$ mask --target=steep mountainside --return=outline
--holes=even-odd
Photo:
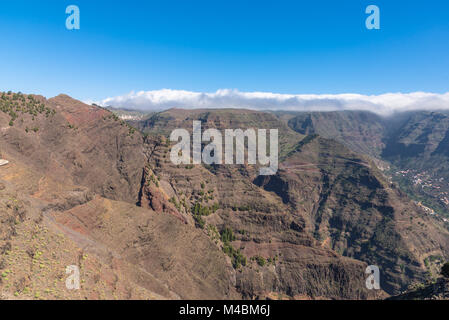
[[[447,113],[439,112],[417,112],[410,115],[402,125],[392,132],[387,141],[385,149],[383,150],[382,157],[390,162],[398,169],[394,174],[395,179],[400,183],[401,187],[419,201],[443,215],[449,218],[449,117]]]
[[[169,143],[165,140],[158,145],[158,151],[148,173],[150,186],[143,192],[144,200],[150,203],[156,193],[167,193],[185,220],[195,219],[197,225],[206,229],[222,231],[228,229],[234,230],[236,240],[231,244],[247,257],[257,260],[259,252],[264,252],[263,259],[277,260],[284,266],[283,243],[335,250],[336,255],[342,255],[380,266],[384,273],[383,288],[389,292],[398,292],[412,281],[425,279],[428,271],[424,261],[429,255],[448,256],[448,234],[439,221],[429,216],[398,190],[394,190],[370,160],[356,155],[335,141],[323,139],[316,135],[295,135],[281,122],[263,113],[250,111],[221,111],[217,114],[209,110],[206,118],[202,116],[205,111],[192,112],[171,110],[154,116],[160,119],[171,118],[163,128],[190,127],[193,119],[202,119],[204,127],[231,128],[255,128],[262,127],[277,128],[287,136],[289,143],[281,146],[282,162],[276,175],[267,177],[257,176],[257,171],[249,166],[174,166],[168,159]],[[141,124],[141,129],[154,135],[167,133],[155,123],[149,122]],[[291,277],[295,270],[282,270],[276,266],[273,276],[283,283],[283,277]],[[199,215],[195,208],[210,207],[217,203],[216,209]],[[244,275],[250,272],[247,267],[242,269]],[[235,123],[229,120],[236,117],[241,119]]]
[[[277,175],[261,179],[260,184],[273,191],[279,190],[279,185],[283,186],[282,192],[277,191],[293,208],[295,214],[301,214],[304,220],[304,228],[325,246],[329,247],[341,254],[380,266],[382,271],[382,287],[389,292],[398,292],[411,282],[426,278],[426,270],[431,268],[423,263],[431,256],[447,257],[449,241],[447,230],[432,217],[427,214],[418,206],[410,202],[405,195],[388,182],[372,162],[358,156],[332,141],[316,137],[301,147],[301,152],[296,153],[282,163],[281,169]]]
[[[203,129],[212,128],[234,129],[239,128],[243,129],[250,128],[273,129],[275,128],[279,130],[279,145],[281,159],[289,151],[293,149],[298,140],[303,136],[292,131],[287,124],[279,121],[276,117],[269,113],[260,112],[248,110],[230,109],[196,109],[192,110],[176,109],[171,109],[166,111],[157,113],[142,121],[129,121],[127,122],[145,133],[167,136],[176,128],[182,128],[192,132],[192,121],[197,120],[201,121],[203,125]]]
[[[399,295],[388,298],[388,300],[449,300],[449,279],[441,277],[433,281],[426,283],[422,283],[411,286],[408,290],[403,293]]]
[[[154,146],[151,159],[146,170],[146,176],[142,193],[141,205],[177,215],[179,219],[204,230],[229,257],[230,261],[236,270],[237,289],[247,298],[289,296],[293,297],[352,298],[363,298],[374,297],[364,287],[364,263],[341,257],[336,253],[319,245],[313,237],[302,230],[302,221],[290,213],[289,206],[283,203],[280,197],[257,186],[253,181],[257,176],[257,168],[244,165],[218,166],[198,165],[173,165],[169,159],[170,143],[163,137],[158,137],[153,140]],[[207,111],[206,117],[202,110],[192,112],[170,110],[156,116],[160,119],[171,118],[163,127],[164,131],[160,131],[160,127],[142,127],[154,137],[159,133],[167,134],[169,129],[192,127],[192,119],[202,119],[204,128],[278,128],[288,133],[284,137],[284,145],[292,147],[294,141],[302,140],[303,136],[297,135],[269,114],[243,110]]]
[[[369,159],[353,153],[337,142],[313,134],[305,135],[295,132],[272,114],[245,110],[168,110],[136,124],[144,135],[107,110],[96,106],[89,106],[64,95],[47,100],[40,96],[6,93],[0,99],[0,154],[10,163],[0,167],[0,296],[6,299],[90,298],[179,299],[287,298],[364,299],[385,297],[385,291],[369,291],[365,286],[367,264],[376,264],[381,268],[381,287],[390,294],[398,293],[414,281],[422,281],[448,256],[449,234],[440,221],[429,215],[388,182]],[[281,163],[275,176],[260,176],[256,165],[174,165],[168,157],[172,144],[166,138],[174,128],[192,129],[192,120],[201,120],[203,128],[233,129],[240,128],[279,129]],[[65,268],[69,265],[79,265],[81,276],[81,291],[70,291],[65,288]]]
[[[339,141],[355,152],[369,155],[375,159],[378,166],[383,169],[390,169],[388,173],[412,198],[442,215],[449,216],[449,118],[448,112],[440,111],[419,111],[400,113],[384,118],[368,112],[345,111],[341,112],[283,113],[279,112],[276,116],[287,121],[290,127],[299,133],[317,133],[324,137]]]
[[[2,298],[37,299],[59,298],[124,299],[171,298],[216,299],[241,297],[235,290],[234,269],[226,261],[224,255],[205,234],[180,222],[174,217],[137,207],[143,171],[146,162],[145,145],[141,135],[104,109],[85,105],[66,96],[61,96],[48,100],[41,97],[9,94],[2,99],[2,105],[9,113],[0,113],[0,149],[2,157],[9,160],[9,164],[0,168],[0,274],[0,294]],[[70,291],[65,288],[65,268],[70,264],[80,267],[81,291]]]
[[[302,134],[318,134],[324,137],[333,139],[345,145],[352,150],[356,152],[378,157],[384,148],[384,140],[386,132],[386,120],[381,117],[369,112],[359,111],[342,111],[340,112],[309,112],[299,113],[289,119],[288,122],[289,127]]]

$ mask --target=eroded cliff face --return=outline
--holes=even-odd
[[[87,106],[66,96],[60,96],[48,101],[40,96],[39,101],[53,113],[20,114],[13,126],[9,126],[9,114],[0,113],[1,138],[0,147],[3,156],[11,162],[0,170],[0,218],[2,222],[0,232],[0,270],[8,275],[0,279],[0,297],[7,299],[36,299],[40,298],[87,299],[229,299],[241,297],[235,289],[235,272],[219,248],[200,230],[190,227],[168,214],[136,206],[141,188],[142,174],[147,162],[143,137],[109,112],[97,107]],[[65,286],[67,265],[76,265],[80,268],[81,286],[80,291],[68,291]]]
[[[162,142],[148,164],[142,202],[143,206],[154,205],[154,199],[165,199],[166,206],[161,205],[161,210],[169,214],[183,217],[191,226],[204,230],[215,242],[217,247],[228,253],[229,245],[233,248],[227,259],[234,265],[236,272],[236,288],[244,298],[291,297],[358,299],[374,297],[364,286],[366,263],[340,256],[331,250],[322,247],[305,229],[304,219],[300,216],[291,214],[291,209],[276,195],[263,189],[252,182],[258,170],[244,166],[222,166],[212,167],[206,166],[173,165],[167,156],[171,146]],[[226,229],[233,230],[234,237],[230,243],[225,243],[220,235]],[[238,255],[242,255],[245,260],[244,265],[235,263]],[[195,214],[195,207],[201,214]]]
[[[292,156],[285,161],[277,175],[258,181],[265,189],[272,190],[274,185],[281,186],[281,190],[286,189],[283,198],[288,198],[293,210],[303,218],[304,229],[323,245],[334,250],[340,254],[375,265],[381,266],[383,277],[381,281],[383,288],[390,293],[399,292],[406,288],[409,283],[425,279],[429,268],[424,265],[424,258],[431,256],[447,256],[448,234],[441,223],[426,213],[418,206],[406,198],[403,194],[387,181],[370,160],[359,157],[331,141],[317,137],[302,147],[302,151]]]
[[[205,229],[215,229],[219,232],[227,228],[234,230],[235,239],[231,244],[249,260],[248,267],[242,268],[238,277],[240,292],[251,297],[269,295],[271,291],[287,293],[291,296],[320,295],[323,288],[329,288],[329,277],[316,278],[323,284],[309,286],[308,269],[329,268],[342,275],[342,269],[329,266],[344,265],[358,280],[364,277],[363,273],[355,272],[359,267],[350,264],[356,261],[378,265],[382,271],[382,288],[391,293],[402,291],[410,282],[424,280],[428,271],[422,260],[431,255],[447,256],[448,233],[440,222],[429,216],[387,181],[370,159],[355,154],[337,142],[314,135],[306,137],[289,132],[282,123],[277,124],[265,114],[235,110],[231,114],[240,120],[234,124],[226,113],[203,112],[197,111],[187,117],[185,113],[172,110],[156,115],[157,119],[170,118],[170,122],[187,126],[193,119],[200,119],[204,128],[257,128],[256,124],[267,124],[282,131],[287,130],[283,140],[282,160],[278,173],[272,176],[258,176],[257,168],[245,165],[223,166],[210,166],[172,165],[168,158],[170,146],[165,141],[150,163],[153,172],[173,203],[177,205],[180,213],[188,217],[199,202],[202,207],[210,207],[216,203],[219,209],[200,216]],[[296,256],[291,258],[295,263],[284,261],[286,243],[293,246]],[[314,249],[315,261],[303,268],[307,249]],[[336,260],[335,265],[325,259],[328,253],[320,250],[332,250]],[[150,133],[161,132],[156,123],[151,126],[142,128]],[[259,256],[273,262],[270,267],[257,263]],[[363,282],[355,291],[347,290],[346,297],[358,290],[363,293]],[[297,277],[303,281],[296,282]]]
[[[294,132],[270,114],[244,110],[206,111],[171,110],[139,125],[151,135],[144,136],[105,109],[87,105],[62,95],[49,100],[42,97],[10,96],[9,106],[19,115],[10,126],[10,113],[0,112],[0,151],[11,163],[0,168],[1,229],[0,272],[11,271],[0,284],[3,297],[33,298],[36,294],[50,298],[157,298],[174,299],[295,298],[360,299],[375,298],[383,295],[365,288],[365,269],[368,264],[378,264],[385,274],[382,285],[388,292],[393,292],[412,280],[423,276],[425,269],[420,260],[431,254],[447,255],[447,231],[412,205],[406,197],[390,187],[371,163],[332,141],[315,136],[307,137]],[[282,164],[275,176],[260,177],[256,166],[174,165],[169,158],[171,144],[165,136],[174,125],[191,125],[193,119],[201,120],[205,128],[279,128]],[[83,280],[82,290],[75,294],[65,291],[63,279],[66,265],[80,264]],[[25,112],[35,100],[39,108]]]

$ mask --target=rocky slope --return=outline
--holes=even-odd
[[[358,153],[366,154],[371,156],[378,157],[385,146],[384,140],[387,128],[387,120],[373,113],[360,111],[342,111],[340,112],[308,112],[291,114],[287,121],[290,128],[302,134],[318,134],[323,137],[333,139],[345,145],[350,149]]]
[[[333,141],[315,137],[301,147],[301,152],[296,153],[284,161],[278,174],[261,180],[260,184],[269,190],[277,191],[289,203],[296,214],[300,214],[304,220],[304,228],[325,246],[329,247],[341,254],[380,266],[383,276],[381,280],[382,288],[391,293],[400,291],[411,281],[417,281],[426,277],[426,267],[423,261],[431,255],[447,256],[449,241],[448,233],[442,224],[426,213],[386,180],[382,174],[369,159],[361,158]]]
[[[429,274],[424,262],[427,257],[435,255],[444,257],[448,255],[449,234],[439,221],[432,218],[391,185],[369,159],[356,155],[335,141],[323,139],[316,135],[296,135],[273,117],[264,113],[240,110],[214,112],[202,110],[193,112],[169,110],[155,115],[154,119],[170,119],[161,128],[158,121],[142,123],[141,129],[153,135],[168,134],[162,129],[189,128],[193,119],[201,119],[204,127],[229,128],[256,128],[261,127],[278,128],[284,137],[281,148],[282,162],[277,175],[265,177],[257,175],[257,171],[250,166],[175,166],[168,161],[169,143],[165,140],[160,143],[151,166],[151,184],[169,197],[186,220],[206,229],[223,230],[229,228],[235,231],[235,241],[231,244],[250,260],[257,261],[260,254],[264,260],[276,261],[273,276],[277,287],[295,275],[297,267],[283,260],[286,243],[302,246],[294,250],[299,254],[305,254],[306,248],[333,250],[334,256],[344,256],[380,266],[383,272],[382,288],[391,293],[398,292],[411,282],[423,280]],[[197,205],[209,207],[216,203],[219,209],[199,216],[194,212]],[[273,290],[269,282],[265,287],[253,288],[252,296]],[[282,288],[292,296],[304,294],[300,287],[292,288]],[[247,280],[254,264],[250,264],[250,268],[242,268],[243,280]],[[319,280],[326,286],[329,280]],[[284,270],[280,265],[291,267]],[[308,293],[316,296],[318,292]],[[148,198],[151,193],[143,195]]]
[[[6,299],[49,299],[53,298],[76,299],[144,299],[153,298],[174,299],[181,298],[208,299],[236,298],[241,296],[235,290],[234,269],[227,263],[223,254],[204,233],[179,222],[176,218],[137,207],[143,171],[146,161],[142,136],[105,110],[83,104],[66,96],[61,96],[48,100],[41,97],[6,94],[8,113],[0,113],[0,148],[2,156],[11,162],[0,170],[1,227],[0,234],[0,296]],[[65,268],[69,265],[79,265],[81,276],[81,290],[70,291],[65,288]],[[12,111],[18,115],[10,124]],[[25,112],[28,104],[31,112]]]
[[[418,111],[398,113],[388,117],[380,117],[372,113],[357,111],[343,111],[345,112],[275,113],[279,118],[288,123],[290,127],[300,133],[317,133],[324,137],[338,141],[357,153],[366,154],[373,158],[378,166],[386,171],[411,198],[431,208],[441,215],[449,217],[449,187],[447,183],[449,179],[449,117],[447,111]]]
[[[412,286],[409,290],[399,295],[388,298],[388,300],[449,300],[449,282],[447,278],[441,278],[429,283],[425,283]]]
[[[368,291],[365,286],[365,269],[368,264],[377,264],[381,268],[381,287],[390,294],[399,292],[411,282],[425,279],[429,268],[424,259],[437,256],[447,259],[449,234],[439,221],[429,216],[388,183],[370,160],[353,153],[335,141],[295,132],[272,114],[243,110],[170,110],[156,114],[141,122],[131,122],[145,133],[139,132],[106,109],[87,105],[63,95],[47,100],[43,97],[12,94],[2,94],[0,110],[0,154],[11,163],[0,167],[0,293],[2,298],[127,299],[179,299],[289,298],[306,299],[368,299],[384,297],[385,292]],[[258,175],[258,167],[249,165],[174,165],[168,157],[172,143],[166,137],[175,127],[191,130],[192,120],[201,120],[204,128],[279,128],[281,165],[276,175],[263,177]],[[69,265],[79,265],[81,272],[81,291],[68,291],[65,287],[65,268]]]

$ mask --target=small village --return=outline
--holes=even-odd
[[[426,171],[419,172],[421,171],[411,169],[396,171],[394,176],[404,178],[410,181],[415,188],[419,188],[424,193],[432,197],[437,199],[449,209],[449,183],[442,177],[435,177]],[[424,209],[424,211],[432,215],[436,214],[434,210],[423,205],[421,202],[415,201],[417,205],[418,205]],[[445,218],[442,219],[447,223],[449,220]]]

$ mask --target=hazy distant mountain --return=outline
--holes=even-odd
[[[309,134],[316,133],[324,137],[336,140],[344,144],[352,150],[358,152],[378,157],[384,148],[384,141],[387,129],[386,123],[386,119],[376,114],[363,111],[342,111],[340,112],[310,112],[300,113],[293,117],[288,121],[288,125],[297,132],[304,134]]]

